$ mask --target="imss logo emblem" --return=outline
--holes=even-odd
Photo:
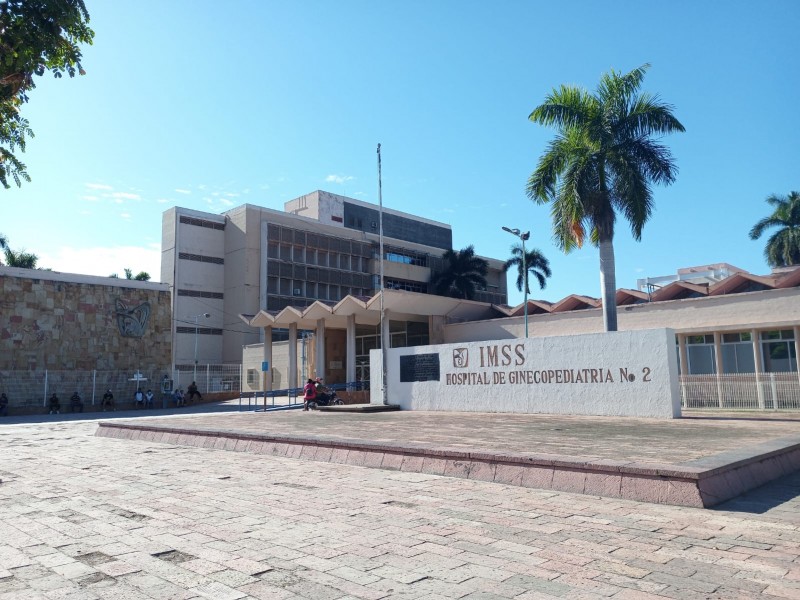
[[[457,348],[453,350],[453,366],[456,368],[465,368],[468,366],[469,358],[468,348]]]

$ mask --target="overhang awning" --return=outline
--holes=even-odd
[[[243,322],[253,327],[264,327],[268,326],[284,328],[295,322],[300,329],[314,329],[319,319],[325,320],[326,327],[337,328],[346,328],[348,316],[354,315],[358,324],[377,325],[380,321],[381,292],[370,298],[348,296],[332,306],[318,301],[305,308],[288,307],[278,312],[261,310],[255,315],[239,315]],[[458,322],[482,320],[507,314],[499,308],[487,303],[398,290],[384,290],[383,306],[395,319],[415,320],[421,317],[440,316]]]

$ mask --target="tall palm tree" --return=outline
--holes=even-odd
[[[531,275],[537,279],[541,290],[546,287],[546,279],[552,275],[548,259],[537,249],[526,250],[525,254],[524,267],[523,264],[523,249],[521,244],[514,244],[511,248],[512,257],[506,261],[503,267],[504,272],[508,272],[513,267],[517,268],[516,288],[522,292],[525,281],[524,270],[528,270],[528,288],[525,293],[530,294],[530,288],[529,284]]]
[[[475,255],[474,248],[471,244],[460,251],[448,250],[442,255],[445,265],[441,271],[432,275],[430,282],[436,294],[458,298],[473,299],[477,288],[486,286],[487,282],[485,277],[488,272],[488,261]]]
[[[651,184],[670,184],[675,180],[677,168],[668,149],[657,141],[656,136],[685,130],[672,113],[672,106],[661,102],[658,97],[639,90],[649,65],[644,65],[623,75],[613,70],[603,75],[594,93],[572,86],[563,85],[553,90],[528,117],[532,122],[555,128],[559,134],[549,145],[527,183],[527,195],[535,202],[541,204],[551,203],[555,243],[566,252],[581,247],[589,229],[591,241],[600,247],[600,272],[605,331],[617,331],[615,267],[613,246],[614,226],[618,211],[628,220],[635,240],[640,240],[642,229],[654,209]]]
[[[23,250],[15,251],[7,246],[3,250],[5,258],[5,264],[10,267],[24,268],[31,269],[35,269],[38,261],[38,256],[34,254],[26,252]]]
[[[766,200],[769,205],[774,207],[773,213],[757,222],[750,231],[749,235],[752,240],[756,240],[768,229],[775,227],[780,228],[768,240],[764,253],[768,264],[772,267],[800,265],[800,192],[793,191],[787,196],[770,195]]]

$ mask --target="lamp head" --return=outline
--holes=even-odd
[[[520,230],[517,228],[512,229],[504,226],[501,229],[512,234],[516,236],[520,236]]]
[[[210,313],[205,313],[202,315],[206,318],[210,318]]]
[[[526,241],[530,239],[530,231],[526,231],[520,235],[521,240]]]

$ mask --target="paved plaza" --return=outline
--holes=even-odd
[[[256,598],[260,599],[443,598],[493,599],[580,598],[800,598],[800,474],[789,476],[714,509],[686,508],[531,489],[486,482],[177,445],[96,437],[97,422],[53,422],[0,426],[0,598],[41,599]],[[315,413],[307,423],[318,427],[329,416]]]

